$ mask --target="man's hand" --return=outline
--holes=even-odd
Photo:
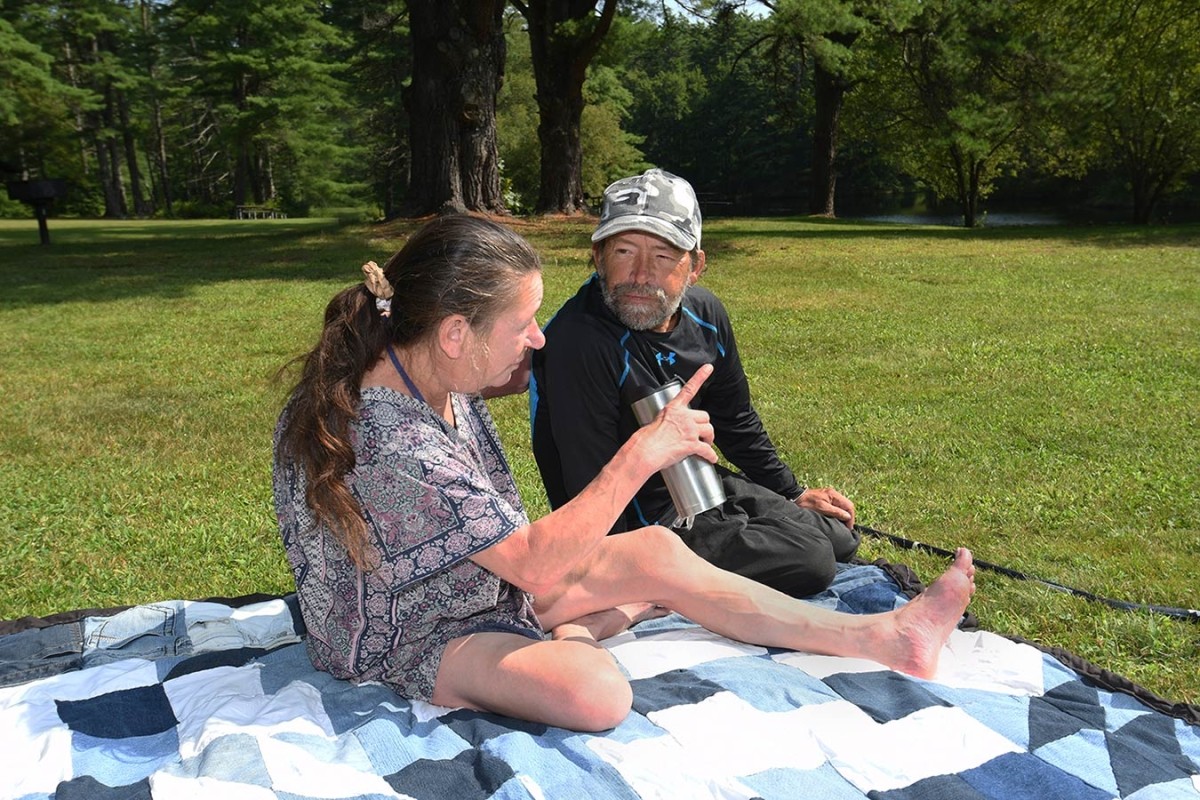
[[[853,529],[855,521],[855,508],[853,503],[839,492],[830,487],[815,489],[807,489],[794,501],[798,507],[810,509],[825,516],[840,520],[849,528]]]

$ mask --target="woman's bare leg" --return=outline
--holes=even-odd
[[[516,634],[496,633],[474,634],[452,640],[443,653],[432,699],[435,704],[476,709],[576,730],[597,731],[616,727],[629,713],[632,703],[632,689],[609,653],[594,640],[586,626],[567,623],[557,629],[553,640],[537,641]]]
[[[974,590],[974,568],[969,551],[960,548],[952,565],[921,595],[897,611],[870,615],[843,614],[798,601],[763,585],[713,567],[689,551],[671,530],[654,527],[606,538],[555,590],[538,597],[536,609],[543,624],[550,628],[594,612],[632,602],[651,602],[673,609],[713,631],[741,641],[808,652],[866,658],[920,677],[932,677],[940,650],[961,617]]]
[[[573,625],[582,626],[593,640],[600,641],[620,633],[640,622],[665,616],[671,613],[669,609],[651,602],[638,602],[590,613],[554,628],[555,638],[559,638],[559,634]]]

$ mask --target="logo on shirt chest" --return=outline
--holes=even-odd
[[[667,365],[672,366],[676,363],[677,354],[673,351],[667,353],[657,352],[655,356],[658,363],[661,367],[664,363]]]

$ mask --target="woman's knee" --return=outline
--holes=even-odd
[[[606,650],[595,650],[592,654],[578,660],[573,670],[562,676],[557,701],[566,717],[566,727],[583,731],[601,731],[617,727],[628,715],[632,707],[632,688]]]

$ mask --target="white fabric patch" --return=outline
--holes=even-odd
[[[0,711],[25,703],[48,707],[54,711],[54,701],[81,700],[112,692],[159,684],[159,677],[155,663],[146,660],[131,658],[86,669],[73,671],[15,686],[0,689]]]
[[[715,774],[706,763],[685,750],[669,735],[623,743],[611,738],[592,737],[588,741],[588,747],[620,773],[622,777],[642,800],[679,800],[683,798],[715,798],[719,800],[752,800],[760,795],[736,779]]]
[[[776,662],[797,668],[818,679],[822,679],[835,674],[854,674],[887,671],[887,667],[877,662],[866,659],[820,655],[798,652],[787,652],[771,656]]]
[[[179,722],[177,729],[180,755],[186,759],[198,754],[213,740],[225,734],[242,733],[271,735],[286,732],[332,738],[334,734],[331,722],[326,715],[318,688],[301,681],[293,681],[270,696],[264,694],[259,677],[260,665],[249,665],[242,667],[221,667],[187,675],[165,682],[164,688]]]
[[[328,759],[316,758],[313,751],[302,745],[283,741],[269,736],[258,736],[258,742],[274,791],[291,793],[302,797],[339,798],[362,796],[394,796],[395,792],[382,777],[373,774],[370,760],[361,749],[353,747],[340,747]]]
[[[72,732],[58,717],[56,700],[82,700],[105,693],[158,684],[158,675],[153,663],[136,658],[0,689],[0,715],[5,721],[0,727],[0,749],[8,764],[37,764],[37,769],[0,770],[0,797],[18,797],[28,794],[53,794],[59,782],[73,778]]]
[[[876,723],[855,707],[849,706],[859,712],[860,718],[832,716],[823,724],[814,727],[814,736],[826,751],[830,762],[839,773],[864,793],[902,788],[925,778],[970,770],[1002,754],[1023,752],[1016,744],[975,720],[960,709],[936,706],[922,709],[902,719],[882,724]],[[860,724],[863,717],[870,721],[869,725]],[[872,754],[869,759],[862,758],[863,752]],[[841,705],[832,703],[817,708]]]
[[[1044,692],[1043,654],[1034,647],[1017,643],[987,631],[969,632],[954,630],[941,655],[935,679],[938,683],[958,688],[974,689],[1019,696],[1041,696]]]
[[[16,798],[28,795],[53,795],[60,782],[73,779],[72,750],[72,735],[69,729],[60,723],[58,727],[48,729],[40,725],[36,733],[26,732],[19,719],[17,726],[0,728],[0,748],[9,767],[0,771],[0,797]],[[13,765],[37,765],[36,769],[12,769]],[[6,723],[15,715],[6,714]]]
[[[238,782],[223,781],[208,776],[190,777],[182,777],[163,772],[150,775],[149,781],[152,794],[155,800],[211,800],[215,798],[237,798],[237,800],[277,800],[277,794],[268,787],[260,787]]]
[[[821,721],[829,717],[829,706],[841,706],[840,714],[847,717],[860,716],[871,722],[863,712],[851,704],[839,701],[815,704],[784,712],[770,712],[759,710],[732,692],[720,692],[699,703],[672,707],[648,714],[652,722],[670,733],[674,739],[713,774],[723,777],[752,774],[776,767],[786,767],[808,770],[820,767],[827,758],[812,734],[813,720]],[[753,736],[730,735],[737,731],[755,732]]]
[[[723,658],[750,655],[764,655],[768,650],[759,646],[736,642],[699,627],[636,636],[629,631],[605,640],[604,644],[627,672],[632,680],[647,678],[677,669],[683,669]]]

